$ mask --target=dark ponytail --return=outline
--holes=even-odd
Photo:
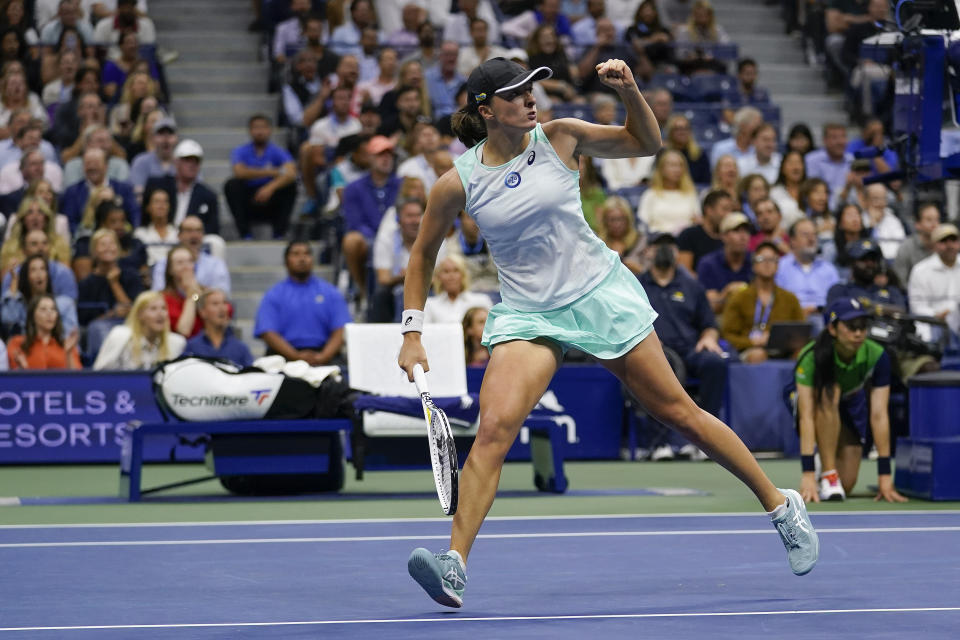
[[[464,145],[469,148],[474,146],[488,136],[485,123],[481,115],[479,114],[477,105],[469,103],[451,115],[451,129],[454,133]]]
[[[817,338],[813,346],[814,358],[814,378],[813,383],[814,403],[816,407],[822,406],[824,391],[832,398],[832,392],[836,379],[835,360],[834,362],[835,339],[826,326]]]

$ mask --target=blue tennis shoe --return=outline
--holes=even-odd
[[[438,554],[433,554],[425,548],[417,548],[411,554],[408,561],[408,572],[433,600],[448,607],[461,608],[463,601],[463,595],[467,579],[462,561],[458,553],[452,550],[446,553]]]
[[[792,571],[797,575],[804,575],[811,571],[816,564],[819,556],[819,541],[818,536],[808,516],[803,499],[797,491],[778,489],[786,498],[786,508],[778,515],[772,518],[772,522],[779,534],[788,554],[788,558]]]

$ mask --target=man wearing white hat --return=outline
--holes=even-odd
[[[197,216],[203,222],[205,234],[219,234],[219,218],[218,201],[216,193],[198,179],[203,156],[203,148],[193,139],[185,139],[176,146],[173,153],[174,159],[174,174],[149,178],[144,191],[144,203],[149,202],[151,192],[157,189],[164,189],[170,197],[171,222],[175,225],[179,225],[187,215]]]
[[[908,288],[908,295],[911,313],[933,316],[945,320],[954,334],[960,333],[960,263],[957,259],[960,248],[960,232],[954,224],[940,224],[931,234],[934,250],[933,254],[916,264],[910,274]]]

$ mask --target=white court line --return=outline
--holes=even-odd
[[[451,616],[440,618],[408,618],[259,622],[215,623],[194,623],[107,625],[12,627],[0,628],[0,632],[29,631],[65,631],[155,629],[247,627],[268,627],[301,626],[382,624],[458,622],[560,621],[579,620],[678,618],[752,617],[764,616],[884,613],[939,613],[960,611],[960,607],[917,607],[913,608],[828,609],[812,610],[758,611],[734,612],[688,612],[624,614],[595,614],[544,616],[462,617]]]
[[[450,535],[395,535],[391,536],[360,536],[228,539],[89,541],[2,543],[0,548],[126,547],[143,546],[267,544],[365,542],[428,540],[447,540]],[[697,530],[562,532],[483,534],[476,536],[483,539],[532,539],[559,538],[684,536],[751,535],[769,535],[777,533],[772,528],[743,530]],[[842,528],[818,529],[818,533],[919,533],[960,532],[960,526],[939,527]]]
[[[427,517],[423,518],[370,518],[336,519],[260,520],[221,521],[149,522],[81,523],[0,525],[0,530],[13,529],[113,528],[187,527],[294,525],[361,524],[396,524],[409,523],[452,522],[450,517]],[[678,518],[758,517],[762,511],[754,512],[735,512],[638,514],[586,514],[564,515],[508,516],[488,516],[484,521],[534,521],[612,519],[645,519]],[[959,515],[960,510],[904,510],[855,511],[811,511],[812,516],[877,516],[900,515]]]

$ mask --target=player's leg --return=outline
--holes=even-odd
[[[683,389],[665,358],[658,338],[654,331],[624,356],[604,362],[605,366],[621,379],[650,413],[666,424],[670,425],[745,483],[755,494],[768,513],[788,553],[788,558],[792,571],[798,575],[808,573],[816,564],[819,554],[819,542],[799,493],[793,490],[778,490],[767,477],[745,445],[723,422],[697,406]]]
[[[461,607],[466,581],[466,560],[480,527],[494,500],[504,459],[528,414],[538,402],[559,365],[560,350],[545,341],[528,342],[519,340],[495,345],[485,373],[480,395],[480,420],[477,435],[459,477],[459,502],[452,528],[449,552],[435,554],[424,548],[415,549],[408,560],[408,572],[432,599],[445,606]]]
[[[663,354],[661,344],[655,333],[652,333],[628,353],[620,358],[602,363],[623,381],[647,410],[659,420],[675,429],[743,481],[754,493],[767,511],[771,511],[784,502],[783,496],[766,476],[742,441],[721,421],[697,406],[679,383]]]
[[[527,342],[518,340],[495,345],[485,373],[480,393],[480,419],[477,435],[460,475],[459,506],[453,521],[450,548],[459,552],[465,562],[481,525],[494,500],[504,459],[515,440],[524,421],[546,390],[560,363],[560,351],[556,346],[546,341]]]

